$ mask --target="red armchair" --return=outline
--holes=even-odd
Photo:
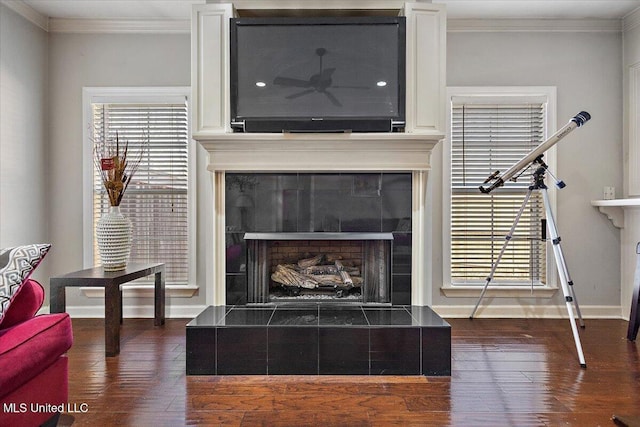
[[[61,411],[64,411],[68,403],[68,375],[66,351],[71,347],[73,340],[71,321],[67,313],[35,315],[44,300],[44,291],[41,285],[30,278],[22,286],[14,298],[0,324],[0,427],[7,427],[51,425],[55,426]]]

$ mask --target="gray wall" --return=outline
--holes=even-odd
[[[47,135],[48,63],[47,49],[48,43],[48,33],[32,24],[4,5],[0,4],[0,248],[24,244],[49,242],[47,210],[50,190],[46,185],[49,172]],[[32,276],[42,282],[47,282],[50,260],[48,256]]]
[[[623,74],[624,88],[630,88],[623,91],[625,111],[624,139],[625,177],[624,181],[625,189],[624,193],[617,197],[637,197],[640,193],[640,182],[632,182],[632,177],[629,173],[630,161],[636,161],[633,159],[629,159],[629,144],[633,143],[638,144],[637,140],[632,142],[632,128],[639,126],[638,117],[631,117],[632,96],[631,92],[630,69],[637,68],[640,61],[640,24],[626,30],[623,35]],[[637,18],[640,14],[640,8],[633,12],[629,17],[630,22],[635,16],[637,23]],[[636,171],[639,165],[635,165]]]
[[[0,5],[1,23],[2,104],[0,156],[0,246],[26,241],[50,240],[55,247],[47,258],[49,274],[56,275],[82,267],[82,87],[90,86],[188,86],[190,82],[190,35],[47,34]],[[620,33],[551,33],[448,33],[447,84],[451,86],[502,85],[556,86],[558,90],[558,127],[580,110],[588,110],[594,118],[586,125],[558,144],[558,174],[569,185],[558,194],[558,222],[567,259],[582,305],[619,305],[620,275],[620,232],[588,202],[602,197],[602,187],[612,185],[622,192],[622,42]],[[198,307],[205,303],[204,289],[207,255],[203,237],[211,234],[211,176],[205,169],[206,159],[202,148],[196,145],[198,170],[197,197],[197,284],[201,286],[199,295],[190,299],[173,299],[168,304]],[[475,303],[475,299],[442,297],[439,290],[442,279],[442,213],[438,207],[433,214],[433,304],[437,306],[465,306]],[[429,190],[437,203],[441,200],[442,149],[440,144],[433,155]],[[75,289],[69,291],[69,306],[102,306],[102,300],[82,297]],[[559,295],[551,302],[543,299],[495,300],[491,304],[563,304]],[[11,202],[20,204],[20,214],[6,206]],[[17,176],[24,177],[28,185],[16,185]],[[16,118],[8,116],[7,103],[19,103],[9,110]],[[29,197],[23,197],[23,188],[28,188]],[[141,303],[152,304],[149,298]]]
[[[621,196],[623,180],[622,165],[622,41],[620,33],[511,32],[499,33],[448,33],[447,44],[447,86],[557,86],[557,123],[558,129],[582,109],[592,114],[591,121],[557,144],[557,176],[566,182],[567,187],[557,193],[557,211],[556,218],[563,249],[579,300],[581,305],[620,306],[620,233],[603,214],[589,204],[591,200],[602,199],[603,186],[615,186]],[[512,299],[494,299],[490,304],[563,304],[561,292],[551,300],[526,298],[516,301]],[[460,305],[475,304],[475,299],[447,298],[434,288],[433,305]]]
[[[82,87],[173,86],[190,86],[190,36],[186,34],[173,35],[107,34],[67,34],[53,33],[50,37],[49,62],[50,84],[50,145],[51,149],[49,191],[57,195],[51,202],[49,214],[52,226],[51,239],[58,250],[51,254],[51,274],[56,275],[83,268],[82,220],[83,200],[82,170],[83,166],[82,134],[87,124],[82,122]],[[205,262],[201,254],[198,261],[197,283],[201,285],[200,295],[189,300],[175,299],[168,301],[169,310],[178,305],[204,305]],[[101,299],[89,299],[80,295],[77,288],[67,290],[67,306],[74,307],[89,305],[104,305]],[[191,141],[198,154],[198,167],[199,185],[206,185],[210,177],[203,164],[204,150]],[[196,190],[199,204],[207,203],[211,190]],[[125,300],[125,306],[137,304],[152,305],[152,298],[147,298],[143,301]],[[203,219],[199,217],[198,231],[204,229]],[[199,254],[205,253],[199,238]],[[58,189],[64,189],[63,196]]]

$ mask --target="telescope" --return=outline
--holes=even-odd
[[[482,193],[488,193],[501,186],[523,169],[527,167],[545,152],[576,128],[581,126],[591,118],[590,114],[585,111],[581,111],[570,120],[566,125],[545,141],[543,142],[505,172],[501,176],[499,171],[496,171],[487,178],[483,184],[486,184],[493,181],[491,185],[487,187],[480,186],[479,189]]]

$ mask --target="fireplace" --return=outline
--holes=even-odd
[[[450,375],[450,326],[429,309],[439,267],[439,256],[433,249],[438,237],[440,180],[437,172],[430,177],[432,150],[446,134],[446,15],[444,6],[427,1],[413,2],[325,2],[313,1],[303,3],[250,2],[261,10],[246,10],[247,4],[208,1],[192,8],[192,136],[208,154],[207,165],[212,179],[198,181],[199,213],[211,226],[200,238],[206,271],[203,282],[208,308],[187,326],[187,374],[353,374]],[[237,133],[231,128],[229,54],[229,19],[245,11],[256,16],[273,15],[272,7],[287,15],[399,14],[406,17],[405,125],[403,132],[279,133]],[[390,233],[394,240],[379,239],[390,253],[387,262],[389,287],[373,288],[376,292],[389,295],[370,305],[365,295],[359,304],[248,304],[250,267],[248,242],[246,233],[313,233],[309,246],[320,233]],[[366,239],[356,239],[366,257]],[[271,243],[290,241],[279,237]]]
[[[247,262],[248,282],[247,303],[293,303],[326,302],[365,303],[370,304],[391,302],[391,243],[393,239],[392,233],[246,233],[245,238],[248,250]]]
[[[432,252],[433,241],[437,240],[437,222],[440,209],[438,172],[430,184],[431,153],[437,143],[446,136],[446,14],[444,6],[430,2],[363,2],[348,0],[340,3],[311,1],[302,5],[296,2],[285,5],[266,2],[258,6],[259,10],[247,10],[246,5],[211,1],[193,7],[191,38],[192,65],[192,120],[191,135],[208,154],[207,169],[212,173],[211,179],[199,182],[199,216],[211,221],[211,229],[201,236],[206,272],[202,281],[207,304],[218,306],[230,303],[242,303],[241,289],[246,288],[246,246],[243,241],[244,232],[308,232],[337,231],[329,228],[333,223],[329,211],[325,220],[317,213],[299,228],[293,228],[293,210],[275,210],[282,218],[252,216],[251,210],[263,209],[246,198],[232,193],[227,187],[227,175],[238,173],[373,173],[405,173],[411,177],[411,213],[402,221],[410,223],[410,233],[400,236],[406,224],[391,225],[383,219],[381,229],[351,229],[357,222],[345,217],[340,231],[394,232],[392,271],[392,304],[429,305],[434,288],[432,281],[438,278],[438,255]],[[230,95],[230,18],[246,12],[254,16],[273,16],[273,8],[283,15],[338,16],[348,13],[355,15],[389,15],[406,17],[405,124],[403,132],[359,133],[235,133],[231,126]],[[243,230],[240,225],[242,218],[248,225],[275,224],[282,229]],[[372,188],[364,184],[362,201]],[[312,207],[301,198],[301,211]],[[290,200],[283,192],[283,202],[289,204]],[[229,211],[229,203],[238,203]]]
[[[226,173],[225,237],[226,241],[226,305],[259,303],[330,302],[353,302],[371,304],[411,304],[412,210],[412,175],[408,173]]]

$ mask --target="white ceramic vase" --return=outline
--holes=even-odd
[[[96,226],[97,242],[103,268],[106,271],[117,271],[125,269],[130,254],[132,241],[132,225],[130,221],[121,214],[119,206],[111,206],[108,212],[99,219]]]

